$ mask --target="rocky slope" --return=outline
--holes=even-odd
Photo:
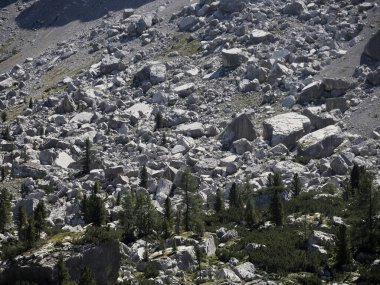
[[[0,88],[0,109],[7,113],[8,119],[2,127],[9,127],[11,139],[1,138],[0,161],[7,174],[1,185],[13,191],[12,207],[14,214],[21,205],[31,214],[41,199],[46,201],[49,226],[68,230],[61,249],[52,238],[47,238],[45,245],[10,261],[2,260],[0,283],[12,283],[23,278],[42,284],[51,284],[53,267],[60,252],[64,253],[72,278],[78,279],[77,264],[86,264],[95,272],[106,267],[104,272],[95,275],[101,285],[109,278],[121,282],[137,278],[135,273],[144,271],[143,255],[146,241],[115,245],[77,245],[71,236],[81,235],[86,226],[80,211],[80,198],[91,193],[94,181],[99,180],[104,191],[100,194],[110,216],[109,227],[118,228],[121,208],[115,201],[129,191],[148,191],[156,208],[163,213],[166,197],[171,196],[173,210],[182,208],[182,194],[171,191],[179,186],[184,169],[190,166],[199,182],[199,190],[205,210],[215,199],[216,190],[221,188],[227,203],[232,183],[250,182],[257,205],[268,204],[268,198],[260,193],[266,187],[268,173],[281,173],[286,186],[290,185],[294,173],[298,173],[305,191],[323,192],[327,184],[331,183],[341,190],[354,164],[363,165],[374,173],[375,184],[379,184],[380,94],[379,1],[251,1],[247,0],[153,1],[133,1],[133,5],[117,1],[94,3],[90,1],[32,1],[10,3],[1,7]],[[163,273],[155,280],[161,285],[167,276],[172,284],[179,284],[196,266],[195,244],[200,245],[211,259],[217,248],[234,239],[238,233],[233,229],[220,229],[199,240],[178,236],[167,240],[168,254],[159,251],[153,242],[149,244],[152,253],[151,262]],[[263,268],[257,273],[254,263],[234,259],[228,263],[218,262],[205,268],[211,282],[271,284]],[[89,175],[80,175],[86,138],[92,142],[94,155]],[[334,240],[320,226],[308,239],[323,255],[320,240]],[[149,177],[147,190],[139,187],[141,166],[147,166]],[[18,238],[11,225],[9,230],[0,236],[2,242]],[[157,114],[162,114],[162,125],[156,129]],[[172,253],[172,239],[176,239],[178,250]],[[284,199],[291,200],[292,192],[286,191]],[[292,217],[288,217],[288,224],[294,223]],[[21,267],[26,271],[16,276]]]

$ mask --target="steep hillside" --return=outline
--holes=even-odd
[[[190,0],[93,0],[9,0],[0,2],[0,108],[2,121],[0,147],[1,180],[0,191],[0,284],[380,284],[380,14],[379,1],[341,0],[324,1]]]

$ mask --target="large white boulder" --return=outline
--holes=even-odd
[[[314,158],[321,158],[331,156],[336,148],[342,143],[344,139],[340,127],[336,126],[329,126],[306,135],[299,140],[297,144],[298,150],[298,155],[308,156]]]
[[[290,112],[290,113],[281,114],[268,119],[263,122],[263,135],[264,139],[270,142],[271,146],[274,146],[281,143],[291,149],[296,146],[296,141],[306,134],[310,131],[311,124],[310,119],[305,116],[301,115],[297,113]]]

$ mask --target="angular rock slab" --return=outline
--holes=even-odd
[[[256,131],[248,115],[246,114],[241,114],[241,115],[233,119],[233,120],[225,129],[220,135],[219,138],[221,140],[222,144],[226,146],[230,146],[233,142],[242,138],[245,138],[250,141],[256,139],[257,135]]]
[[[297,113],[290,112],[290,113],[281,114],[266,120],[263,123],[263,136],[265,140],[269,141],[271,146],[274,146],[281,143],[290,149],[294,148],[296,145],[296,141],[302,137],[310,131],[311,124],[310,119],[305,116],[301,115]]]
[[[370,39],[365,47],[364,52],[364,54],[373,59],[377,61],[380,61],[380,30],[378,30],[376,34]]]
[[[321,158],[331,156],[336,148],[343,142],[344,138],[341,131],[340,127],[336,126],[328,126],[324,128],[311,133],[306,135],[299,140],[297,144],[298,154],[314,158]]]

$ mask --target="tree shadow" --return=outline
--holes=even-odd
[[[130,8],[137,8],[152,1],[153,0],[52,0],[39,0],[31,6],[22,11],[16,19],[16,21],[19,27],[25,29],[36,29],[63,26],[73,21],[87,22],[98,19],[106,15],[110,12]],[[4,0],[11,3],[15,0]]]

